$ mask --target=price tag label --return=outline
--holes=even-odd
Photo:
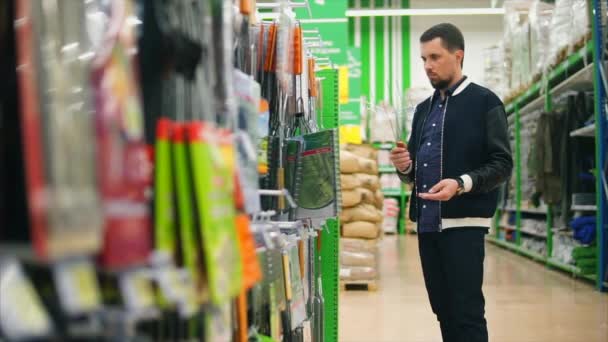
[[[4,262],[0,261],[0,327],[9,340],[44,337],[50,335],[52,328],[50,319],[40,300],[33,286],[23,273],[20,266],[16,260],[11,260]]]
[[[223,341],[227,342],[232,341],[231,308],[230,301],[228,303],[216,308],[217,307],[212,308],[211,313],[207,317],[206,328],[208,341]]]
[[[185,300],[181,303],[180,308],[180,312],[183,317],[191,317],[199,311],[199,300],[197,292],[195,286],[190,282],[185,283],[185,289],[186,293]]]
[[[129,310],[138,311],[156,307],[155,297],[151,279],[150,278],[145,270],[138,270],[136,271],[128,272],[121,276],[120,284],[126,303],[126,305]]]
[[[312,325],[309,319],[303,323],[303,338],[304,342],[311,342],[313,341],[312,336]]]
[[[164,296],[170,301],[175,304],[179,303],[184,301],[188,295],[183,283],[182,278],[178,270],[172,267],[165,267],[160,271],[159,278],[159,284]]]
[[[91,312],[100,308],[101,304],[101,297],[95,271],[93,266],[89,260],[80,260],[78,261],[69,261],[58,263],[54,268],[54,276],[55,282],[61,303],[66,313],[74,315]]]

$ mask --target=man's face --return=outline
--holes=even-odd
[[[448,87],[453,80],[461,66],[461,62],[464,56],[464,51],[458,50],[451,52],[443,46],[441,38],[436,38],[427,42],[421,43],[421,56],[423,61],[426,74],[433,87],[437,89],[444,89]]]

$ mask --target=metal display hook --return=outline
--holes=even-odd
[[[279,197],[284,196],[287,200],[291,209],[296,209],[297,205],[293,198],[287,189],[277,190],[263,189],[259,189],[257,193],[261,196],[268,196]]]

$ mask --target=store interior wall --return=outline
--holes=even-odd
[[[492,15],[478,16],[424,16],[350,19],[349,30],[349,45],[360,49],[362,65],[361,93],[369,103],[378,103],[385,100],[393,103],[395,87],[403,91],[411,87],[431,88],[420,57],[419,37],[427,29],[435,24],[445,22],[453,23],[461,29],[465,38],[465,54],[464,73],[475,82],[483,84],[484,75],[483,50],[499,42],[503,35],[503,22],[501,16]],[[348,7],[357,9],[364,8],[453,8],[502,6],[502,1],[476,0],[349,0]]]
[[[409,52],[410,46],[409,37],[409,17],[365,17],[361,18],[349,19],[349,42],[351,47],[360,49],[362,66],[361,85],[361,95],[365,96],[365,102],[376,104],[382,102],[389,102],[394,103],[394,99],[397,98],[396,89],[403,90],[409,88],[410,74]],[[349,8],[356,9],[391,8],[408,8],[410,0],[349,0],[348,4]]]
[[[430,84],[424,71],[424,67],[420,55],[420,49],[419,38],[424,31],[434,25],[440,23],[448,22],[458,26],[464,35],[465,43],[464,73],[473,81],[483,85],[484,71],[483,50],[498,43],[503,38],[503,23],[502,16],[496,15],[477,15],[475,16],[411,16],[410,21],[410,64],[411,76],[410,83],[412,87],[425,87],[430,88]],[[492,2],[483,0],[473,1],[460,1],[410,0],[412,8],[451,8],[474,7],[490,7]]]

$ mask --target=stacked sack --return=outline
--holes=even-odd
[[[361,145],[347,145],[340,151],[340,163],[343,207],[340,216],[342,236],[340,254],[341,279],[347,281],[371,281],[377,279],[377,264],[378,254],[377,243],[382,227],[383,217],[382,210],[384,199],[380,186],[376,152],[372,147]]]

